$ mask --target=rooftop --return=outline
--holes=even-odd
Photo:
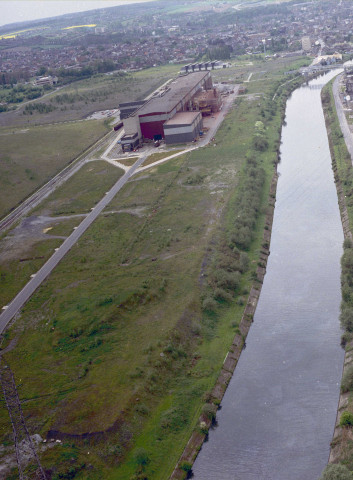
[[[172,118],[164,123],[164,126],[175,125],[188,125],[192,123],[197,117],[201,115],[201,113],[197,111],[198,112],[179,112],[175,114]]]
[[[174,81],[170,83],[162,96],[153,97],[137,111],[139,116],[155,113],[167,113],[173,110],[173,109],[192,89],[208,75],[210,75],[210,71],[201,71],[178,77]]]

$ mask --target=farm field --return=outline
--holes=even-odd
[[[108,131],[106,124],[101,121],[90,120],[90,121],[57,125],[30,127],[22,129],[16,128],[0,128],[0,218],[50,179]]]

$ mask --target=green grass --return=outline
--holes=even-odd
[[[128,167],[133,165],[138,159],[138,157],[130,157],[126,158],[120,158],[119,157],[118,162]]]
[[[0,216],[3,216],[51,178],[103,135],[108,130],[102,121],[88,121],[87,122],[56,125],[39,127],[31,127],[24,129],[0,129]]]
[[[48,213],[55,216],[88,213],[91,208],[94,207],[103,196],[124,173],[121,169],[113,166],[106,161],[96,160],[85,164],[81,169],[59,188],[56,190],[39,205],[33,212],[39,215]]]
[[[29,280],[31,275],[36,273],[44,263],[54,252],[54,248],[58,247],[62,241],[58,239],[50,239],[43,241],[39,241],[24,251],[19,255],[17,259],[9,259],[0,263],[0,308],[8,303]]]
[[[162,159],[173,155],[177,153],[181,152],[181,150],[170,150],[172,151],[164,152],[159,152],[149,155],[143,163],[142,166],[146,166],[151,164],[157,161]]]
[[[168,478],[194,427],[207,393],[214,385],[244,308],[236,302],[220,304],[215,314],[206,314],[201,311],[202,294],[207,285],[201,275],[201,267],[207,273],[216,259],[235,206],[232,201],[245,179],[244,168],[246,155],[252,148],[254,125],[261,117],[261,108],[268,116],[269,99],[255,102],[238,101],[216,135],[217,148],[207,147],[182,156],[133,177],[69,253],[26,305],[21,317],[9,333],[9,338],[19,336],[17,348],[6,356],[17,378],[21,378],[20,396],[24,401],[30,428],[44,435],[50,428],[77,434],[104,430],[115,424],[115,428],[101,440],[87,440],[86,445],[76,444],[81,456],[89,450],[92,469],[78,472],[75,478],[130,480],[136,469],[134,457],[137,448],[144,448],[151,460],[145,469],[149,479],[162,480]],[[260,249],[269,182],[273,173],[280,122],[279,97],[276,114],[265,118],[269,147],[264,153],[257,152],[258,161],[265,171],[265,181],[261,194],[261,208],[256,223],[255,236],[247,255],[255,261],[242,278],[238,296],[245,296],[250,287]],[[5,439],[8,431],[7,412],[0,408],[0,433]],[[45,465],[60,468],[60,454],[42,458]],[[274,84],[269,82],[262,87],[270,96]],[[142,216],[134,215],[133,208],[144,207]],[[187,181],[193,175],[199,175],[197,184]],[[125,209],[125,213],[113,213]],[[67,192],[59,198],[65,199]]]
[[[53,220],[53,223],[48,227],[46,227],[51,229],[46,232],[50,235],[59,236],[64,236],[66,237],[70,235],[75,227],[79,225],[79,223],[85,218],[80,216],[78,217],[71,218],[64,220]]]
[[[87,213],[102,198],[104,194],[118,179],[121,175],[122,171],[103,161],[94,161],[85,165],[63,185],[47,198],[32,214],[54,216]],[[31,277],[44,263],[58,246],[63,242],[59,239],[33,239],[22,241],[20,247],[8,246],[6,236],[0,243],[0,252],[10,248],[16,248],[20,250],[17,254],[17,258],[13,258],[13,254],[7,259],[5,254],[0,262],[0,306],[4,305],[9,302]],[[54,227],[46,233],[50,235],[66,236],[72,233],[73,227],[78,225],[85,217],[75,217],[64,221],[53,218],[53,222],[44,224],[42,228]]]
[[[199,270],[210,237],[205,235],[209,222],[209,210],[216,209],[220,212],[231,187],[236,181],[236,171],[241,165],[247,147],[240,144],[234,145],[230,136],[221,146],[222,166],[215,162],[214,150],[209,148],[158,167],[158,174],[148,180],[131,182],[113,202],[110,208],[125,207],[138,202],[140,187],[150,195],[142,195],[148,210],[146,217],[140,218],[126,214],[114,214],[99,219],[27,305],[23,318],[36,316],[39,308],[43,316],[39,328],[28,332],[25,345],[18,346],[16,354],[27,360],[21,368],[13,357],[10,362],[21,370],[20,377],[26,379],[24,397],[35,397],[45,385],[47,375],[40,364],[50,364],[51,389],[52,393],[64,390],[67,374],[72,380],[68,383],[76,386],[75,390],[69,393],[55,406],[47,406],[39,399],[33,402],[34,415],[42,431],[52,425],[64,431],[81,433],[107,428],[114,422],[116,412],[128,409],[137,396],[146,402],[152,416],[150,428],[155,431],[155,436],[149,439],[149,451],[153,448],[150,468],[155,471],[154,478],[166,478],[193,426],[192,422],[199,412],[202,393],[212,388],[228,346],[231,342],[234,331],[229,320],[219,328],[208,332],[209,341],[197,348],[197,337],[191,337],[192,348],[203,358],[191,372],[191,379],[184,378],[183,368],[190,369],[189,360],[177,356],[170,365],[169,355],[165,353],[167,364],[156,366],[178,322],[183,322],[183,316],[192,316],[197,324],[201,322],[197,289]],[[148,379],[162,377],[161,383],[173,390],[174,404],[186,399],[187,411],[180,430],[166,434],[160,425],[158,399],[164,402],[160,383]],[[210,176],[210,184],[200,188],[182,188],[193,167]],[[208,195],[213,183],[225,183],[230,174],[235,175],[223,195]],[[130,478],[134,470],[133,462],[128,462],[110,478]],[[132,411],[128,417],[128,427],[135,430],[142,420]],[[223,138],[229,126],[239,138],[239,127],[229,121],[220,132]],[[232,113],[245,115],[248,109],[245,105]],[[173,462],[166,464],[164,459],[173,453]],[[41,344],[41,356],[30,353],[38,350],[39,340]],[[87,368],[89,372],[79,380],[81,370]],[[37,372],[31,376],[24,365]],[[253,124],[256,117],[254,113],[252,119],[248,118],[249,124]],[[247,136],[248,128],[244,128],[243,137]],[[120,262],[129,263],[124,267],[119,267]],[[187,331],[191,327],[187,324],[182,326]],[[242,311],[238,306],[238,321]],[[128,301],[126,308],[118,307]],[[145,443],[137,438],[137,445]],[[44,298],[51,299],[45,306]],[[163,440],[157,440],[163,432]]]

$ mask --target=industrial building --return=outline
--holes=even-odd
[[[146,100],[142,100],[144,101],[126,102],[119,104],[120,114],[120,119],[122,120],[128,117],[132,114],[140,107],[146,103]]]
[[[131,149],[135,148],[136,140],[141,141],[148,139],[155,140],[166,139],[166,143],[183,143],[195,140],[202,129],[202,115],[210,114],[219,110],[222,104],[218,90],[213,87],[210,71],[198,71],[177,77],[145,102],[130,102],[119,105],[124,125],[125,134],[121,140],[124,150],[128,149],[130,144]],[[187,115],[178,115],[182,112]]]
[[[191,142],[198,137],[199,133],[202,129],[202,114],[199,112],[179,112],[174,115],[171,119],[165,122],[163,126],[164,130],[166,144],[174,144],[187,142]]]
[[[209,90],[203,90],[196,94],[193,100],[193,110],[196,110],[202,112],[202,115],[205,116],[219,111],[221,107],[222,103],[220,92],[215,88]]]

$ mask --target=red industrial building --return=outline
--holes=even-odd
[[[211,75],[210,71],[199,71],[179,76],[163,89],[159,91],[135,111],[124,119],[124,124],[125,136],[121,138],[121,143],[125,144],[131,136],[137,133],[140,140],[145,139],[150,139],[154,140],[165,138],[166,134],[164,127],[165,122],[173,118],[178,112],[187,112],[200,111],[195,106],[194,97],[201,92],[211,91],[214,99],[215,91],[213,88]],[[178,135],[178,142],[185,142],[190,141],[189,136],[185,137]],[[195,120],[190,118],[190,120],[193,125],[188,131],[195,130]],[[121,104],[121,110],[126,105],[129,109],[131,104]],[[202,123],[197,122],[198,127],[202,128]]]

